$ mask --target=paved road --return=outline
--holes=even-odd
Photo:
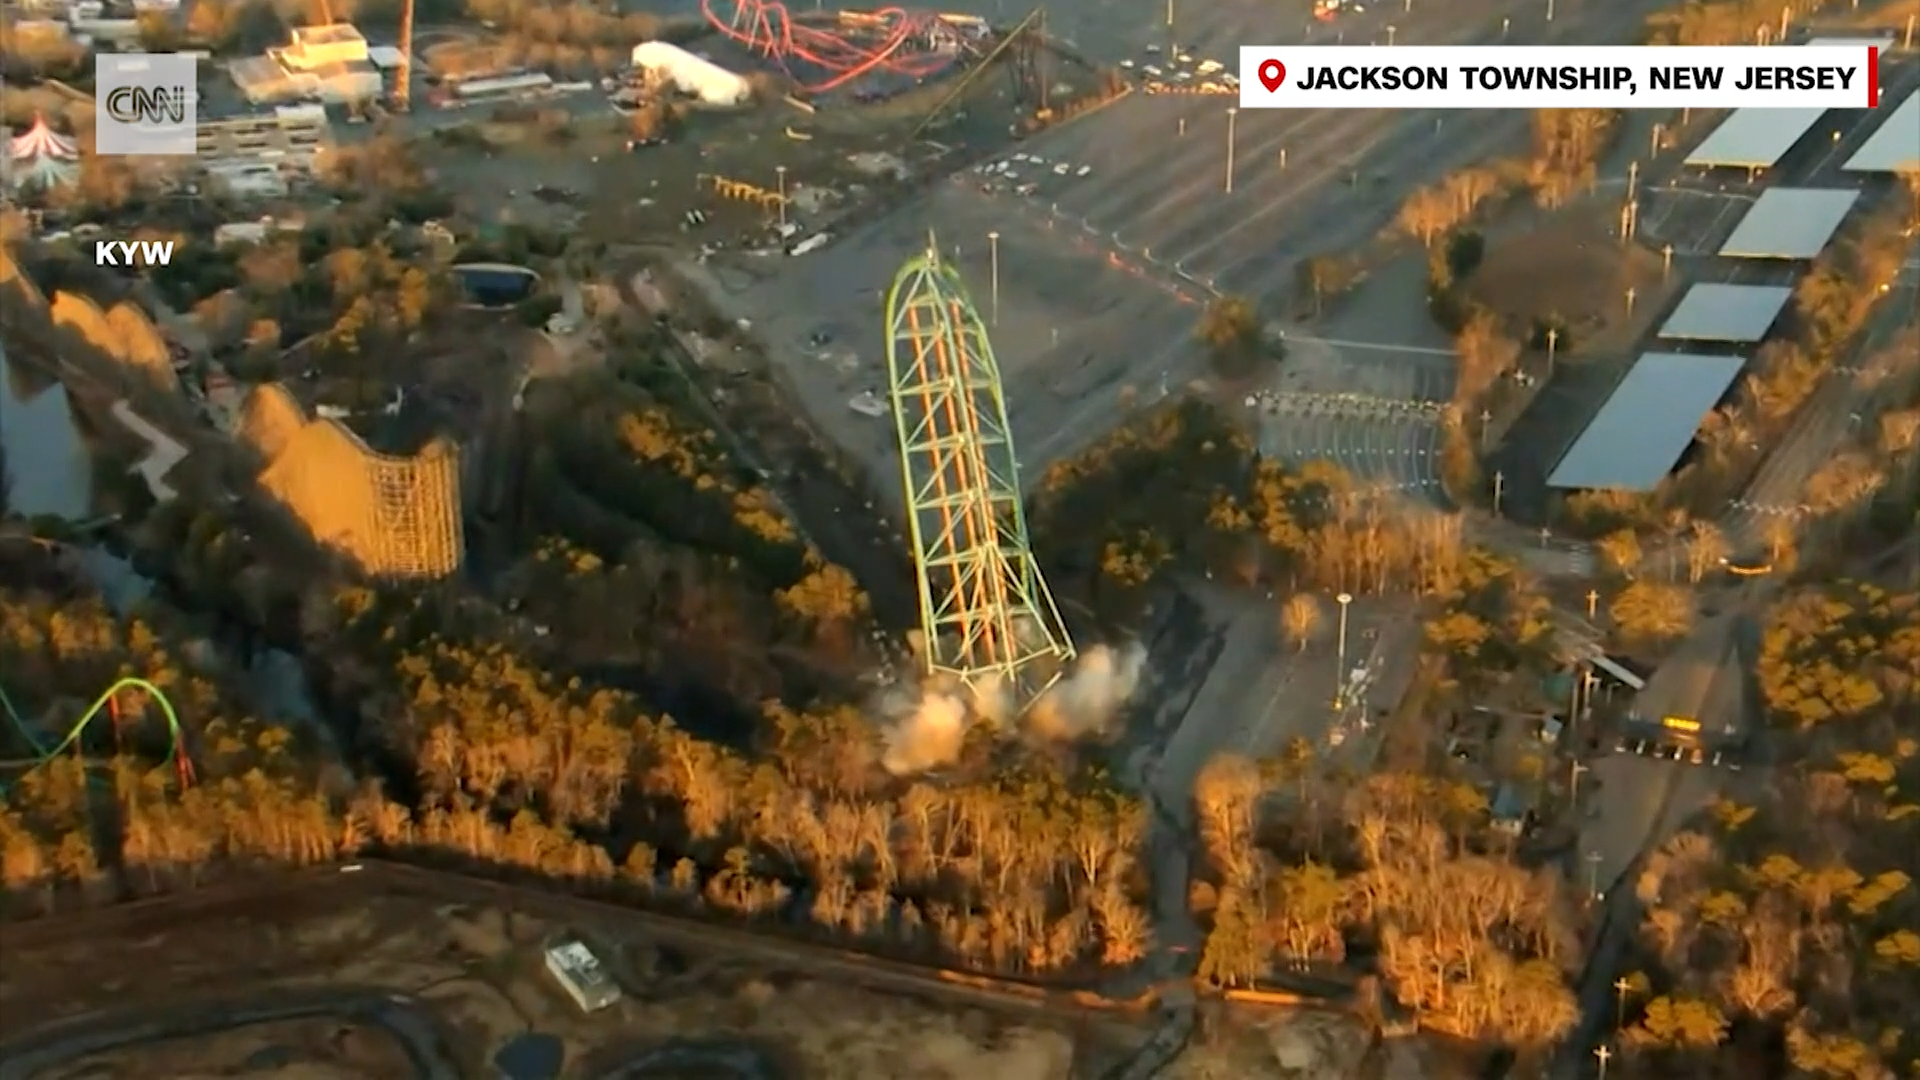
[[[1110,428],[1128,400],[1205,374],[1204,357],[1191,338],[1194,321],[1213,288],[1266,295],[1288,293],[1299,259],[1351,248],[1377,234],[1410,189],[1523,140],[1529,115],[1518,111],[1472,120],[1402,112],[1249,111],[1235,120],[1235,190],[1225,192],[1226,115],[1221,97],[1134,97],[1008,150],[1003,159],[1038,189],[1023,197],[968,174],[878,222],[854,230],[752,291],[743,307],[784,352],[823,331],[852,347],[794,347],[794,355],[835,354],[805,366],[803,381],[825,381],[810,409],[838,427],[847,396],[885,383],[871,339],[881,291],[900,262],[922,245],[930,225],[960,265],[982,310],[1001,309],[991,332],[1008,386],[1015,440],[1029,469],[1072,452]],[[1391,22],[1402,45],[1498,41],[1504,16],[1513,40],[1629,40],[1654,0],[1615,5],[1592,0],[1562,0],[1551,28],[1535,0],[1484,0],[1467,8],[1420,0],[1408,11],[1374,11],[1336,29],[1351,41],[1382,35]],[[1232,3],[1176,12],[1177,38],[1195,55],[1231,59],[1250,33],[1277,42],[1301,39],[1290,16],[1256,4]],[[1113,31],[1091,36],[1094,10],[1049,11],[1051,26],[1103,61],[1117,61],[1169,36],[1145,5],[1132,14],[1100,8]],[[854,433],[862,456],[885,461],[891,453],[882,430]],[[1040,156],[1046,167],[1012,161],[1015,154]]]

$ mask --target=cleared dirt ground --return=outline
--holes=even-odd
[[[570,925],[494,907],[446,903],[349,886],[305,889],[296,897],[210,908],[191,899],[137,917],[105,919],[98,934],[34,933],[25,926],[6,927],[7,978],[0,988],[0,1038],[16,1037],[42,1024],[102,1010],[263,998],[284,987],[368,987],[415,996],[432,1007],[471,1076],[511,1037],[533,1029],[560,1037],[568,1049],[569,1075],[588,1075],[668,1040],[708,1040],[757,1047],[783,1063],[790,1078],[920,1078],[1056,1080],[1110,1060],[1115,1033],[1085,1031],[1034,1013],[1009,1017],[950,1003],[865,990],[841,978],[828,980],[666,946],[620,919]],[[402,1079],[412,1074],[398,1045],[381,1029],[342,1020],[255,1026],[194,1040],[150,1044],[66,1065],[52,1077],[261,1075],[273,1077]],[[561,934],[577,934],[594,943],[627,991],[620,1004],[583,1016],[544,970],[542,944]]]
[[[1620,341],[1617,331],[1628,322],[1625,295],[1629,288],[1635,289],[1635,312],[1641,315],[1661,309],[1663,291],[1662,257],[1637,245],[1624,244],[1607,230],[1596,207],[1560,213],[1491,239],[1483,262],[1469,280],[1468,287],[1475,299],[1515,325],[1556,322],[1569,327],[1575,348],[1591,351],[1605,343]]]

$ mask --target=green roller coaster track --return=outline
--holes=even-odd
[[[24,761],[0,762],[0,765],[26,766],[28,774],[78,745],[88,727],[105,713],[119,694],[131,688],[146,693],[158,704],[167,724],[169,739],[169,760],[173,762],[184,786],[191,783],[192,770],[186,754],[178,716],[171,702],[159,688],[146,680],[127,676],[110,685],[71,726],[57,744],[47,745],[45,738],[23,719],[4,689],[0,686],[0,704],[13,728],[33,751],[35,756]],[[9,785],[0,780],[0,794],[4,794]]]

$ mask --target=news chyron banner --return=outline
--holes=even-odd
[[[1879,49],[1869,46],[1823,47],[1580,47],[1576,46],[1398,47],[1246,47],[1241,48],[1240,106],[1246,108],[1379,109],[1856,109],[1880,105]]]

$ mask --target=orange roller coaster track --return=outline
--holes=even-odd
[[[843,14],[842,23],[852,21],[862,29],[857,37],[797,22],[784,4],[763,0],[702,0],[702,14],[717,31],[754,52],[774,59],[811,94],[837,89],[871,73],[888,72],[917,80],[935,76],[950,67],[963,52],[967,36],[937,13],[911,12],[895,7],[859,15],[856,21]]]
[[[988,709],[1023,712],[1057,680],[1075,651],[1031,550],[1024,516],[1003,388],[986,332],[957,271],[941,263],[931,240],[927,254],[907,262],[894,280],[886,305],[891,404],[898,434],[909,529],[914,548],[924,640],[921,659],[928,675],[952,677],[969,686]]]

